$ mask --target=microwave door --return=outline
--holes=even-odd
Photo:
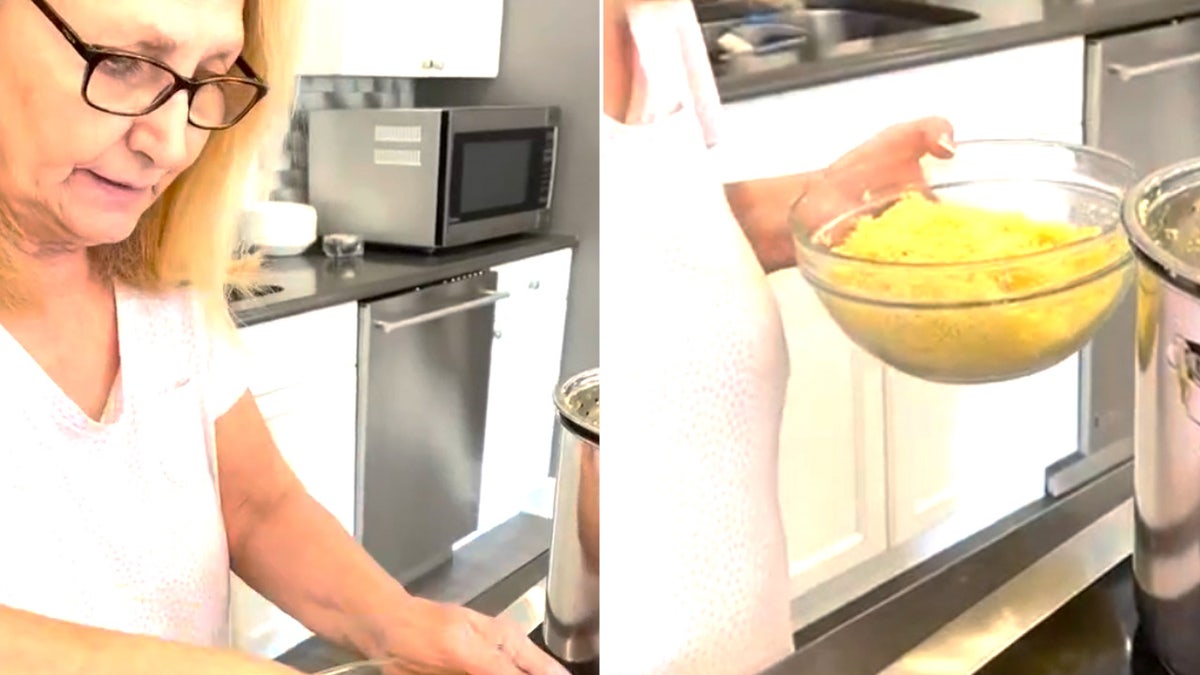
[[[454,245],[536,230],[545,223],[550,205],[555,157],[554,142],[557,130],[547,127],[456,133],[451,136],[444,234],[444,244]]]

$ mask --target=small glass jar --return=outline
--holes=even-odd
[[[358,235],[339,233],[324,235],[322,242],[322,247],[326,256],[334,259],[359,257],[363,255],[365,246],[362,237]]]

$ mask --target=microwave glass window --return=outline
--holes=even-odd
[[[529,174],[532,161],[533,142],[527,139],[496,141],[479,141],[464,143],[461,156],[462,166],[459,211],[464,214],[508,208],[524,204],[529,200]]]
[[[530,128],[454,133],[451,140],[446,217],[447,223],[453,225],[486,221],[493,218],[533,211],[546,205],[549,195],[553,163],[553,128]]]

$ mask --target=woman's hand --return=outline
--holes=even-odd
[[[895,125],[888,128],[845,155],[811,179],[797,210],[803,222],[814,229],[874,198],[895,195],[906,190],[924,190],[926,186],[921,161],[928,155],[946,160],[954,155],[953,130],[947,119],[931,117]]]
[[[803,195],[799,216],[815,230],[831,218],[861,204],[865,194],[882,193],[896,186],[912,184],[921,185],[925,181],[919,163],[927,154],[946,159],[953,154],[953,130],[948,120],[932,117],[895,125],[886,129],[845,155],[828,168],[820,172],[762,179],[726,185],[726,193],[731,207],[765,271],[769,273],[795,265],[795,250],[790,214],[792,206]]]
[[[492,618],[462,607],[413,598],[398,610],[395,621],[389,623],[382,637],[383,652],[372,658],[394,658],[396,675],[443,675],[568,675],[567,671],[548,655],[533,644],[518,628],[503,620]]]
[[[953,128],[947,120],[937,117],[930,117],[891,126],[840,158],[823,173],[828,174],[852,173],[856,171],[868,172],[859,175],[872,190],[881,190],[890,187],[922,182],[924,177],[919,162],[927,155],[945,159],[953,156]]]

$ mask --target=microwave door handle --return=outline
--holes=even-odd
[[[443,318],[448,316],[494,304],[510,296],[510,292],[502,291],[486,291],[482,297],[401,320],[390,322],[379,320],[373,322],[376,327],[382,329],[384,333],[389,333],[395,330],[416,325]]]

